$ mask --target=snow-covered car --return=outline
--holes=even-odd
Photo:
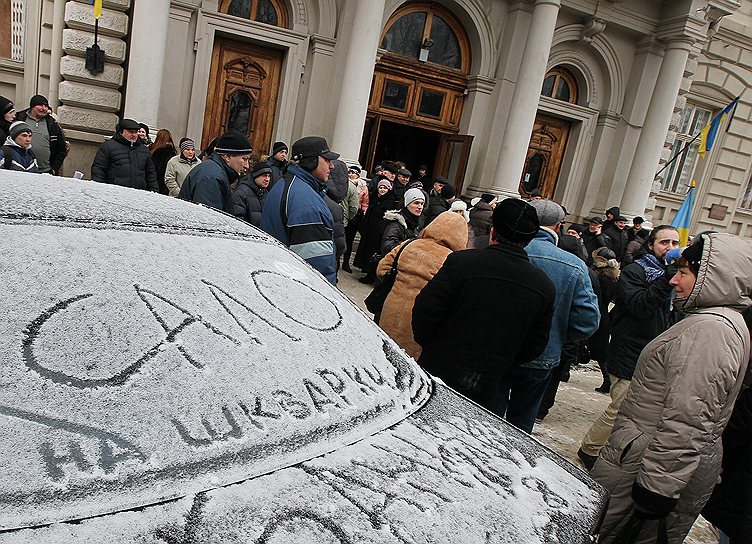
[[[120,187],[49,176],[2,172],[0,176],[1,311],[0,330],[0,542],[279,543],[486,543],[585,542],[597,528],[608,494],[583,472],[526,435],[430,377],[348,299],[297,256],[255,228],[216,211],[168,197]]]

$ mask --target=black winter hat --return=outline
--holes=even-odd
[[[317,136],[308,136],[300,139],[293,143],[292,148],[292,156],[293,160],[299,161],[306,158],[314,158],[320,156],[328,160],[336,160],[340,155],[330,150],[327,141],[323,137]]]
[[[14,103],[8,99],[0,95],[0,115],[4,115],[14,109]]]
[[[382,170],[385,170],[395,174],[399,173],[399,169],[396,164],[389,162],[390,163],[386,163],[382,166]]]
[[[214,152],[218,154],[229,155],[250,155],[252,152],[252,147],[247,137],[237,131],[231,129],[220,136],[217,140],[215,145]]]
[[[273,143],[272,150],[272,155],[275,155],[280,151],[284,150],[289,151],[288,145],[281,141],[278,141]]]
[[[456,192],[453,186],[448,184],[446,184],[441,188],[440,195],[443,199],[447,200],[456,196]]]
[[[484,203],[490,204],[495,198],[496,197],[492,194],[488,193],[482,193],[480,197],[481,201],[486,202]]]
[[[138,124],[138,128],[144,129],[146,133],[147,136],[149,136],[150,132],[149,126],[144,123],[136,123]]]
[[[434,179],[434,183],[439,183],[443,185],[445,185],[449,183],[446,177],[438,176]]]
[[[704,246],[704,240],[702,236],[698,236],[695,242],[690,245],[681,253],[681,257],[691,264],[695,265],[699,264],[701,259]]]
[[[619,207],[615,206],[606,210],[605,214],[608,215],[610,212],[614,217],[618,217],[621,213]]]
[[[30,100],[30,107],[34,107],[39,105],[43,105],[49,108],[49,104],[47,98],[42,95],[34,95]]]
[[[536,235],[540,227],[537,212],[532,206],[523,200],[512,198],[507,198],[499,203],[494,209],[492,217],[492,224],[495,231],[502,237],[510,242],[518,244],[527,245]]]
[[[17,136],[23,133],[27,133],[32,134],[32,130],[28,124],[22,121],[15,121],[10,125],[9,130],[9,134],[11,139],[15,140]]]
[[[252,180],[259,176],[267,173],[272,175],[272,170],[265,161],[258,161],[251,170],[249,176]]]

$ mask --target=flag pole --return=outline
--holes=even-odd
[[[655,179],[679,157],[690,147],[690,145],[700,137],[702,133],[702,129],[701,131],[697,133],[694,137],[685,144],[680,151],[675,154],[655,175],[654,178]]]

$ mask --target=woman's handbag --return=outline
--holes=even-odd
[[[398,261],[402,251],[414,240],[409,240],[400,248],[396,255],[391,267],[382,278],[380,282],[376,284],[370,294],[365,298],[364,302],[368,311],[374,314],[378,314],[382,311],[384,303],[396,280]]]

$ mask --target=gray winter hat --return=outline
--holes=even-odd
[[[558,204],[548,199],[542,199],[538,200],[534,200],[529,203],[535,209],[541,226],[551,227],[559,224],[564,220],[565,214],[564,209]]]

